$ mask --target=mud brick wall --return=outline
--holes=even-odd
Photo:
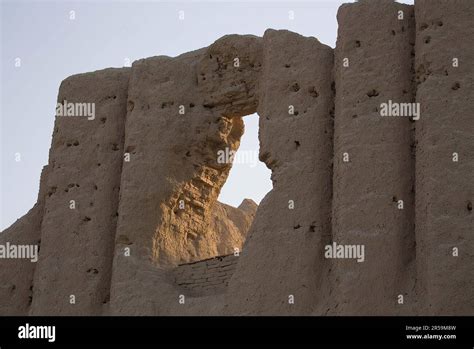
[[[192,263],[179,265],[174,271],[175,283],[184,290],[189,292],[193,295],[208,295],[221,293],[225,292],[229,281],[234,273],[239,257],[232,254],[225,256],[221,256],[214,258]]]
[[[335,50],[315,39],[284,30],[267,30],[262,37],[227,34],[208,47],[173,57],[160,56],[137,60],[131,68],[110,69],[68,77],[60,87],[58,101],[91,102],[97,106],[97,117],[94,121],[56,118],[48,167],[43,172],[37,204],[30,212],[1,234],[0,243],[42,244],[38,263],[0,259],[0,315],[471,315],[474,308],[473,166],[474,140],[472,129],[474,12],[474,0],[416,0],[414,7],[389,0],[361,0],[341,6],[338,12],[338,38]],[[229,174],[231,164],[219,164],[216,155],[220,149],[237,150],[244,128],[243,117],[256,112],[259,116],[260,159],[272,172],[273,189],[261,201],[238,258],[227,254],[237,247],[225,229],[213,229],[218,195]],[[325,248],[332,243],[364,246],[366,253],[364,264],[349,258],[336,259],[325,256]],[[382,102],[419,103],[419,118],[381,116]],[[78,209],[70,210],[70,200],[75,200]],[[224,215],[226,227],[235,221]],[[187,295],[185,304],[178,301],[182,294]],[[72,294],[77,300],[73,306],[69,301]]]

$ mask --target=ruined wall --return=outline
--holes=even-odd
[[[173,58],[161,56],[136,61],[130,69],[112,69],[73,76],[62,83],[57,101],[95,102],[97,118],[92,121],[57,117],[49,163],[43,172],[37,206],[2,234],[0,242],[41,243],[40,262],[0,260],[0,314],[163,315],[320,315],[471,314],[474,308],[472,205],[473,139],[471,110],[473,97],[472,45],[474,4],[470,1],[417,1],[415,7],[384,0],[344,4],[338,12],[339,30],[336,50],[312,38],[285,31],[267,30],[263,37],[228,35],[208,47]],[[237,150],[244,130],[242,116],[259,112],[260,159],[272,170],[273,188],[257,208],[246,201],[237,209],[216,202],[232,165],[216,161],[218,150]],[[365,260],[326,258],[324,249],[332,243],[365,246]],[[420,102],[421,118],[415,121],[409,116],[381,116],[381,105],[390,101],[397,103]],[[242,253],[228,267],[215,260],[196,262],[232,252],[245,240]],[[211,263],[226,274],[209,275]],[[210,289],[191,290],[198,279]],[[459,66],[452,66],[453,58],[458,58]],[[73,294],[77,303],[68,302]]]
[[[472,179],[474,171],[474,125],[473,116],[474,86],[473,48],[474,30],[472,23],[474,16],[474,3],[470,1],[432,1],[418,0],[415,5],[417,28],[416,43],[417,101],[421,106],[421,118],[416,124],[416,225],[417,251],[417,282],[421,313],[432,315],[444,314],[472,315],[474,310],[474,245],[472,204],[474,191],[474,183]]]

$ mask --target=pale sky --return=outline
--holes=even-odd
[[[39,187],[39,178],[42,167],[47,164],[55,113],[55,105],[60,82],[70,75],[112,67],[122,67],[125,61],[160,55],[174,56],[209,45],[225,34],[251,34],[262,36],[267,28],[290,30],[306,36],[313,36],[334,48],[337,34],[336,12],[340,4],[347,1],[220,1],[53,1],[1,1],[1,39],[0,52],[1,66],[0,103],[1,107],[0,176],[0,230],[4,229],[27,212],[35,203]],[[248,164],[235,164],[221,193],[220,200],[237,207],[244,198],[251,198],[258,203],[271,188],[270,172],[262,162],[253,167]],[[245,117],[246,130],[241,143],[241,150],[258,152],[258,118],[254,115]],[[184,11],[184,20],[179,19],[179,11]],[[289,11],[293,11],[294,19],[289,19]],[[71,19],[72,10],[75,18]]]

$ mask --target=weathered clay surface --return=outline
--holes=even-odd
[[[41,251],[35,274],[33,293],[33,301],[30,311],[32,315],[70,314],[81,315],[102,313],[102,307],[108,302],[115,231],[123,151],[123,138],[127,91],[130,68],[108,70],[72,76],[62,82],[58,97],[58,102],[95,103],[95,120],[90,120],[77,116],[57,116],[55,124],[46,181],[47,194],[45,200],[45,210],[41,225]],[[75,296],[75,304],[70,303],[70,295]]]
[[[315,294],[326,294],[325,275],[327,262],[322,256],[325,244],[329,241],[330,227],[330,204],[331,190],[332,124],[331,111],[333,107],[332,75],[333,59],[332,49],[313,38],[306,38],[290,32],[268,30],[263,37],[263,69],[260,81],[258,113],[260,117],[260,158],[272,171],[273,189],[261,203],[235,274],[229,285],[229,304],[226,312],[233,314],[310,314],[320,304],[321,296],[314,297]],[[295,296],[295,305],[288,305],[289,295]],[[289,114],[289,106],[294,106],[295,114]]]
[[[390,100],[397,103],[415,101],[412,77],[412,55],[415,43],[413,7],[388,1],[375,2],[363,1],[340,6],[338,14],[339,30],[335,55],[336,85],[334,152],[334,192],[332,222],[333,240],[338,244],[365,246],[365,261],[360,263],[353,259],[334,259],[331,274],[333,291],[330,313],[343,314],[395,314],[408,312],[407,307],[413,303],[415,244],[414,217],[414,163],[411,148],[413,141],[410,118],[406,116],[380,116],[380,105]],[[397,303],[397,297],[401,294],[406,299],[403,306]],[[399,209],[399,200],[403,200],[403,209]],[[399,19],[399,10],[403,15],[403,19]]]
[[[263,37],[228,35],[208,47],[173,58],[161,56],[135,61],[131,68],[111,69],[73,76],[62,82],[57,101],[96,103],[96,120],[57,117],[48,166],[43,171],[37,204],[29,213],[0,235],[0,243],[35,244],[42,240],[39,262],[0,259],[0,314],[19,315],[100,315],[318,315],[471,314],[474,310],[473,247],[472,182],[474,143],[472,128],[473,54],[472,1],[460,0],[454,5],[441,1],[417,1],[415,7],[384,0],[343,5],[338,12],[339,34],[335,51],[317,40],[286,31],[267,30]],[[260,158],[272,171],[273,188],[258,206],[246,199],[237,209],[216,200],[232,166],[218,161],[218,150],[237,151],[244,128],[242,117],[257,112],[260,116]],[[411,122],[409,117],[381,117],[379,107],[387,101],[421,103],[421,120]],[[325,247],[333,243],[365,246],[364,262],[325,258]],[[451,66],[452,58],[459,57],[459,68]],[[459,153],[459,162],[452,162],[453,152]],[[454,246],[459,250],[457,258],[451,254]]]
[[[175,282],[180,287],[183,294],[191,295],[195,297],[200,297],[208,295],[215,295],[220,294],[226,291],[229,281],[234,273],[239,257],[231,253],[230,255],[222,256],[202,261],[181,265],[176,268],[173,272],[175,276]]]
[[[36,264],[27,259],[0,259],[0,315],[14,315],[27,314],[31,305],[33,297],[33,281]],[[24,216],[7,229],[0,234],[0,244],[4,245],[8,242],[13,244],[24,245],[41,245],[41,223],[43,218],[46,194],[46,179],[48,175],[48,166],[45,166],[42,171],[37,202],[35,206]]]
[[[242,250],[247,234],[255,216],[258,207],[255,202],[249,199],[245,199],[238,208],[218,202],[214,205],[212,213],[210,229],[212,235],[211,239],[216,242],[217,255],[225,255],[233,253],[238,253]]]
[[[426,314],[472,315],[474,311],[474,237],[473,233],[474,221],[472,206],[474,191],[474,129],[473,112],[474,90],[474,46],[474,29],[472,22],[474,15],[474,3],[470,1],[457,1],[449,2],[438,0],[433,1],[417,0],[415,7],[417,25],[416,48],[417,100],[421,105],[421,118],[416,124],[416,186],[417,282],[420,305],[420,311]],[[454,57],[460,62],[457,67],[453,66]],[[458,154],[458,161],[453,161],[454,153]],[[458,251],[458,256],[453,256],[455,247]]]

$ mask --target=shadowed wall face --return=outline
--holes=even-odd
[[[433,1],[417,0],[415,7],[417,29],[416,46],[417,101],[421,106],[421,118],[416,124],[416,221],[418,290],[421,312],[427,314],[472,315],[474,307],[474,237],[473,233],[474,219],[472,208],[474,185],[472,178],[474,171],[474,123],[472,115],[474,96],[474,46],[474,28],[471,21],[474,16],[474,3],[470,1],[447,2],[438,0]]]
[[[33,301],[30,311],[32,315],[100,315],[109,299],[110,283],[120,185],[120,176],[122,165],[124,132],[127,94],[130,69],[109,69],[98,72],[77,75],[64,80],[59,90],[58,103],[95,103],[95,118],[90,120],[80,116],[57,116],[55,124],[45,187],[47,192],[45,196],[45,209],[41,224],[41,252],[34,278]]]

